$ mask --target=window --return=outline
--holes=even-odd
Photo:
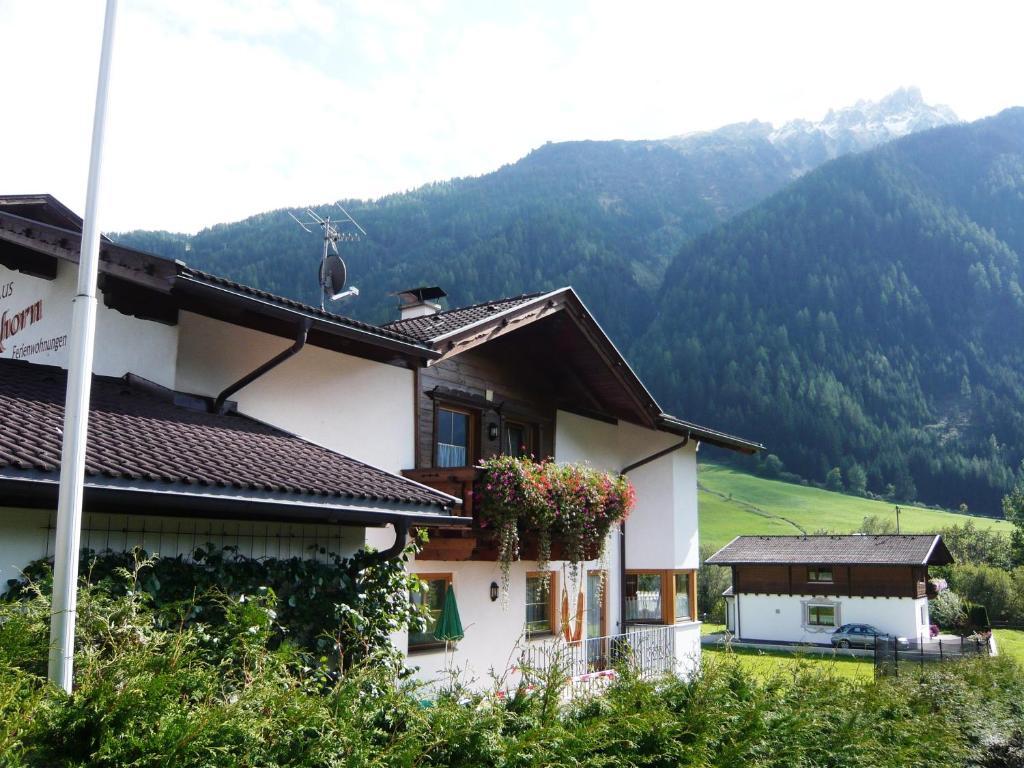
[[[552,634],[555,629],[555,611],[554,607],[555,583],[556,576],[552,572],[546,575],[538,573],[528,573],[526,579],[525,624],[527,637],[545,634]]]
[[[530,454],[529,435],[529,431],[525,425],[513,422],[507,422],[505,428],[505,435],[503,448],[503,453],[510,456],[518,457],[525,456]]]
[[[696,574],[691,571],[687,572],[678,572],[674,574],[675,588],[674,613],[674,622],[688,621],[696,619],[693,612],[694,606],[691,605],[691,580],[696,578]]]
[[[833,572],[831,567],[810,567],[808,570],[808,582],[817,583],[833,583]]]
[[[836,614],[836,607],[831,605],[827,606],[823,605],[808,605],[806,609],[807,613],[806,625],[811,626],[821,626],[830,627],[835,626]]]
[[[662,593],[663,581],[661,572],[635,572],[626,574],[624,586],[626,613],[625,618],[626,622],[659,623],[664,621],[662,606]]]
[[[472,458],[470,449],[472,432],[471,428],[472,420],[470,413],[445,407],[438,407],[436,417],[436,427],[435,442],[436,446],[435,467],[459,467],[468,466]]]
[[[433,636],[443,607],[448,587],[452,580],[451,574],[416,574],[427,586],[427,591],[416,590],[411,592],[410,597],[412,603],[416,605],[427,605],[431,618],[422,632],[409,632],[409,650],[434,647],[444,644],[438,642]]]
[[[606,609],[608,584],[606,578],[604,585],[601,580],[605,578],[602,571],[590,571],[587,576],[586,591],[586,637],[591,638],[598,638],[606,635]]]

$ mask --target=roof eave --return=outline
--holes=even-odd
[[[685,421],[665,413],[661,413],[658,417],[658,428],[663,431],[681,435],[687,435],[700,441],[722,448],[750,455],[765,450],[765,446],[759,443]]]
[[[282,305],[269,300],[233,289],[228,286],[214,284],[180,272],[176,279],[176,292],[203,298],[215,297],[232,302],[240,307],[254,310],[262,314],[286,320],[308,320],[312,322],[312,330],[318,330],[333,335],[368,344],[419,359],[431,360],[440,357],[440,353],[413,340],[405,341],[376,333],[368,329],[358,328],[323,316],[316,313]]]
[[[429,510],[448,510],[443,504],[389,502],[360,499],[323,498],[317,499],[285,498],[285,494],[266,494],[225,489],[166,487],[149,487],[102,478],[86,478],[84,498],[86,511],[119,512],[136,514],[224,519],[322,523],[369,526],[385,525],[401,519],[413,524],[443,527],[466,526],[466,518]],[[59,484],[56,478],[36,477],[15,477],[0,473],[0,493],[5,505],[53,509],[56,504]]]

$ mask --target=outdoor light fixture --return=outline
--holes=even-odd
[[[498,439],[499,435],[499,430],[497,424],[493,422],[488,424],[488,438],[493,441]]]
[[[490,585],[490,598],[492,602],[497,600],[499,595],[499,588],[497,583],[492,581]]]

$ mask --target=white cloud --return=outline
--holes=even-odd
[[[1024,101],[1015,36],[1023,20],[1016,6],[993,4],[764,2],[495,4],[356,0],[351,3],[213,0],[168,4],[142,0],[121,3],[105,168],[104,229],[159,228],[189,230],[285,205],[379,195],[450,176],[482,173],[514,160],[547,140],[660,137],[755,118],[778,122],[795,117],[819,118],[828,108],[882,95],[901,85],[919,85],[929,101],[949,104],[969,120]],[[6,119],[0,122],[4,191],[50,191],[82,210],[103,3],[10,1],[0,3],[0,65],[16,75],[5,80]]]

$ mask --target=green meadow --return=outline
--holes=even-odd
[[[699,468],[699,505],[701,542],[718,548],[740,534],[767,535],[789,535],[827,530],[836,534],[856,531],[864,518],[872,515],[895,521],[895,505],[890,502],[878,501],[785,482],[757,477],[715,464],[702,463]],[[1009,533],[1012,526],[1004,520],[905,505],[901,504],[900,527],[903,532],[936,532],[945,527],[970,521],[980,528],[992,528]]]

